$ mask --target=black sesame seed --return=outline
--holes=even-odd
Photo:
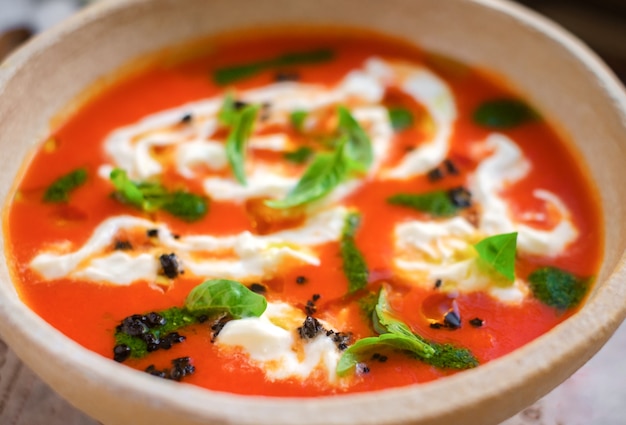
[[[380,358],[381,354],[380,356],[380,353],[376,353],[378,352],[374,353],[373,354],[371,358],[372,360],[376,360]]]
[[[321,297],[321,295],[319,294],[313,294],[312,299],[313,303],[314,302],[318,301]]]
[[[444,176],[440,168],[436,168],[431,170],[427,173],[427,177],[430,182],[436,182],[442,179],[443,179]]]
[[[192,121],[193,117],[191,113],[187,113],[181,118],[180,122],[184,124],[190,123]]]
[[[300,75],[296,72],[294,72],[280,71],[275,74],[274,79],[277,82],[298,81],[300,79]]]
[[[446,171],[449,175],[458,175],[459,173],[459,171],[455,164],[449,159],[444,160],[444,164]]]
[[[116,250],[132,250],[133,248],[129,241],[125,240],[115,240],[113,249]]]
[[[306,277],[302,276],[298,276],[296,279],[296,283],[299,284],[305,284],[307,281]]]
[[[370,372],[370,370],[368,366],[364,363],[357,363],[356,368],[357,373],[362,374],[366,374]]]
[[[148,229],[146,232],[147,236],[150,237],[158,237],[158,229]]]
[[[485,322],[481,319],[477,317],[472,319],[469,322],[471,326],[476,327],[482,327],[484,323]]]
[[[258,294],[263,294],[267,292],[267,288],[263,285],[259,283],[252,283],[249,288],[252,291]]]
[[[458,187],[448,191],[448,194],[452,203],[459,208],[466,208],[471,206],[471,194],[466,188],[462,187]]]
[[[203,323],[207,321],[208,319],[208,315],[201,315],[197,317],[197,321],[200,323]]]
[[[437,279],[434,286],[436,289],[441,287],[443,282],[442,281],[441,279]]]
[[[148,327],[153,328],[165,325],[166,323],[166,319],[157,313],[155,312],[150,312],[143,317],[142,320]]]
[[[299,335],[303,339],[313,339],[321,332],[325,330],[318,320],[310,316],[307,316],[304,321],[302,326],[298,328]]]
[[[180,235],[176,234],[171,234],[171,236],[175,239],[180,239]]]
[[[461,319],[459,315],[454,311],[448,311],[444,316],[444,322],[445,326],[454,329],[461,327]]]
[[[383,363],[387,361],[388,359],[388,357],[384,355],[381,355],[378,360],[379,360],[379,362]]]
[[[153,366],[155,365],[149,365],[145,370],[145,372],[151,374],[149,375],[155,376],[161,378],[166,378],[166,372],[158,370]]]
[[[119,331],[130,336],[140,336],[146,334],[148,331],[148,327],[143,321],[143,316],[139,315],[133,315],[123,319],[121,324],[118,328]]]
[[[122,362],[129,358],[131,354],[131,348],[124,344],[120,344],[115,346],[113,352],[114,350],[114,360],[118,362]]]
[[[239,100],[235,100],[233,104],[234,108],[237,110],[243,109],[244,107],[248,105],[248,103]]]
[[[177,257],[173,252],[169,254],[164,254],[159,257],[160,265],[161,263],[162,273],[170,279],[173,279],[177,277],[179,273],[179,265]]]

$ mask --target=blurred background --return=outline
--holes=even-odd
[[[516,0],[521,3],[556,21],[583,40],[604,59],[622,80],[626,83],[626,0]],[[97,0],[0,0],[0,60],[7,55],[10,51],[36,33],[54,25],[85,5]]]

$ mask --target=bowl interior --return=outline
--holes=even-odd
[[[626,181],[626,95],[617,80],[583,45],[546,20],[513,4],[492,0],[349,0],[337,1],[239,0],[119,0],[99,3],[30,43],[0,66],[0,183],[0,196],[6,203],[15,179],[22,172],[21,163],[50,130],[51,120],[91,85],[140,56],[193,39],[242,28],[291,24],[325,25],[366,28],[403,38],[427,49],[494,72],[509,81],[548,117],[570,141],[596,184],[602,204],[605,230],[605,260],[593,294],[580,312],[557,328],[512,354],[475,369],[432,383],[368,394],[302,400],[254,398],[215,393],[184,385],[157,381],[83,349],[49,326],[21,303],[13,287],[6,263],[0,263],[0,332],[21,358],[55,389],[80,408],[106,424],[162,424],[247,423],[252,424],[321,423],[424,424],[452,422],[484,424],[497,423],[540,397],[571,374],[599,349],[626,314],[626,261],[624,257],[626,234],[626,188],[618,183]]]

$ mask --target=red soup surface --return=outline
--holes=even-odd
[[[56,128],[28,164],[5,215],[6,242],[19,295],[34,311],[69,337],[96,353],[158,376],[232,393],[278,396],[311,396],[376,390],[432,381],[503,356],[553,328],[576,311],[601,262],[603,236],[595,193],[576,158],[545,119],[515,92],[488,74],[385,37],[368,33],[329,30],[298,33],[256,32],[208,41],[204,56],[173,64],[165,60],[119,81],[96,96]],[[190,321],[173,325],[172,308]],[[190,290],[207,281],[190,297]]]

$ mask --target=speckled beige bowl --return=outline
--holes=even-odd
[[[21,303],[14,289],[4,260],[0,265],[0,330],[3,337],[30,367],[69,401],[106,425],[307,424],[490,424],[503,420],[542,396],[573,373],[602,346],[626,314],[626,95],[614,76],[585,46],[546,20],[515,5],[495,0],[225,0],[119,0],[100,3],[38,38],[8,59],[0,68],[0,198],[6,201],[23,159],[48,132],[51,118],[75,99],[90,84],[140,55],[194,38],[244,27],[290,23],[346,25],[373,29],[411,40],[423,47],[499,73],[511,81],[572,139],[601,192],[606,230],[605,257],[597,288],[579,314],[511,355],[477,368],[436,382],[367,394],[309,399],[246,397],[206,391],[192,386],[157,380],[87,351],[56,331]]]

